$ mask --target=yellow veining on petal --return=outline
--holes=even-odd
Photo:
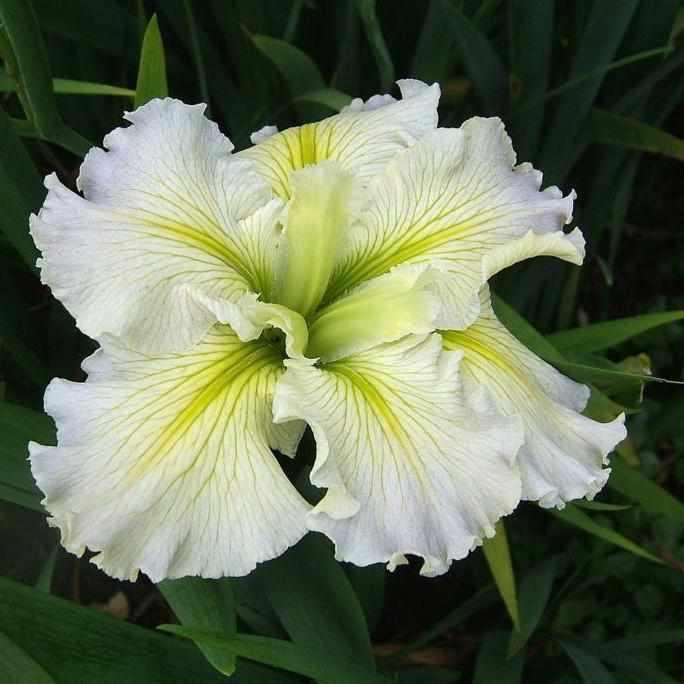
[[[318,123],[310,123],[275,134],[262,143],[246,150],[242,154],[255,160],[267,174],[276,195],[288,200],[292,194],[290,176],[292,172],[331,158],[331,144],[332,126]]]
[[[238,343],[231,352],[222,354],[218,359],[190,377],[184,374],[177,386],[173,388],[174,392],[184,385],[190,385],[187,395],[187,404],[177,412],[172,421],[160,431],[154,444],[146,449],[127,476],[134,479],[160,464],[164,458],[202,416],[206,413],[208,408],[223,396],[227,399],[229,394],[232,406],[236,405],[245,386],[266,367],[273,366],[274,371],[281,367],[281,358],[274,347],[263,342]],[[223,420],[228,420],[230,413],[221,415]]]
[[[375,415],[380,419],[384,428],[388,428],[392,436],[400,442],[404,450],[404,456],[410,460],[415,450],[406,431],[392,409],[389,402],[384,398],[380,390],[372,380],[373,376],[367,372],[364,373],[362,369],[355,369],[348,360],[344,360],[327,364],[324,369],[343,379],[362,394],[364,400],[370,407]]]

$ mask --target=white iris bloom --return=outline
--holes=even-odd
[[[86,382],[52,381],[44,402],[58,426],[58,446],[30,445],[31,466],[54,525],[60,528],[64,546],[72,552],[97,551],[94,562],[112,576],[132,579],[142,570],[154,581],[169,577],[242,575],[283,551],[312,529],[333,539],[338,558],[360,564],[405,562],[404,553],[423,557],[423,575],[439,574],[493,533],[495,522],[525,498],[560,507],[568,499],[594,495],[607,480],[606,455],[625,435],[622,418],[604,425],[581,416],[589,391],[562,376],[518,343],[495,318],[489,303],[487,279],[506,266],[537,255],[552,255],[579,265],[585,248],[580,231],[563,232],[571,217],[573,194],[564,198],[556,187],[540,191],[541,174],[526,164],[518,165],[501,121],[474,117],[455,130],[437,128],[438,86],[402,80],[402,100],[385,96],[355,101],[339,115],[279,133],[270,126],[253,135],[254,146],[239,154],[202,111],[172,99],[156,100],[125,116],[132,125],[114,131],[85,158],[78,181],[81,197],[49,175],[44,207],[30,222],[43,279],[100,349],[84,363]],[[307,423],[318,443],[311,481],[326,494],[311,508],[282,472],[272,449],[292,457]]]

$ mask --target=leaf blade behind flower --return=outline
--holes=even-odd
[[[168,90],[164,47],[156,15],[153,15],[146,28],[142,44],[134,102],[135,106],[138,107],[155,98],[168,96]]]

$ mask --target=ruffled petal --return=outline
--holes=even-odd
[[[131,346],[142,351],[180,351],[193,345],[217,320],[198,297],[232,301],[249,291],[262,293],[271,286],[282,202],[271,199],[272,193],[248,161],[229,156],[233,146],[203,114],[204,105],[189,106],[173,99],[155,100],[125,116],[133,125],[113,131],[104,140],[105,149],[91,149],[82,166],[78,183],[84,198],[63,187],[54,174],[45,179],[49,192],[39,215],[31,217],[31,233],[44,258],[39,260],[42,278],[69,310],[84,333],[96,338],[108,333],[120,336]]]
[[[133,580],[141,570],[154,581],[188,575],[212,577],[245,575],[259,562],[277,556],[304,535],[307,505],[284,475],[270,448],[293,455],[303,427],[301,422],[277,425],[272,422],[272,395],[275,383],[283,373],[281,357],[271,346],[262,342],[242,343],[227,326],[215,326],[196,347],[186,353],[149,356],[129,350],[110,338],[103,339],[104,346],[83,363],[89,378],[83,384],[54,379],[46,392],[45,407],[58,426],[58,447],[30,444],[32,474],[45,495],[44,504],[51,516],[50,523],[60,529],[64,547],[79,555],[87,548],[99,552],[92,561],[113,577]]]
[[[477,317],[479,306],[478,294],[483,282],[504,267],[533,256],[551,255],[580,264],[584,255],[584,244],[579,229],[565,235],[562,227],[570,221],[574,192],[564,199],[558,188],[552,187],[540,192],[542,176],[527,163],[515,167],[515,155],[500,119],[472,118],[459,129],[438,129],[425,135],[415,146],[395,156],[375,182],[368,187],[369,205],[355,225],[332,278],[326,301],[333,300],[352,287],[404,263],[430,263],[444,275],[440,286],[444,309],[441,320],[442,327],[463,329]]]
[[[604,485],[609,475],[607,454],[626,436],[623,414],[610,423],[600,423],[580,414],[589,399],[589,389],[567,378],[522,345],[496,318],[490,303],[488,289],[484,287],[481,297],[481,314],[477,321],[465,331],[443,333],[445,349],[462,352],[461,373],[465,395],[476,411],[496,411],[505,416],[517,415],[522,419],[525,431],[525,441],[518,455],[523,484],[523,498],[536,501],[545,507],[562,507],[565,502],[584,497],[591,499]]]
[[[360,179],[367,180],[377,174],[398,151],[407,147],[437,125],[437,106],[440,94],[439,86],[435,84],[429,86],[416,80],[402,80],[397,82],[404,98],[398,101],[390,96],[374,96],[366,103],[356,100],[338,114],[318,122],[288,129],[279,133],[268,127],[267,136],[262,128],[252,140],[258,144],[241,152],[239,155],[253,160],[263,177],[268,180],[277,196],[289,198],[291,194],[290,175],[292,171],[329,159],[339,161],[345,171],[351,172]]]
[[[308,527],[326,534],[335,542],[337,558],[360,565],[386,561],[392,569],[407,553],[424,557],[423,575],[443,574],[452,560],[462,558],[486,536],[493,535],[496,520],[514,509],[520,498],[520,480],[514,457],[523,439],[519,419],[477,415],[463,404],[458,388],[457,368],[460,355],[443,351],[440,335],[413,336],[316,368],[297,361],[286,361],[287,371],[277,384],[274,401],[275,421],[303,418],[311,426],[317,443],[317,457],[310,477],[314,484],[329,490],[308,517]]]

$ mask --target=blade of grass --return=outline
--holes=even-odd
[[[615,458],[611,464],[612,472],[607,485],[629,499],[637,502],[645,512],[655,515],[663,515],[684,525],[684,503],[675,497],[655,482],[647,478],[638,471],[625,464],[622,460]]]
[[[662,560],[624,536],[606,527],[597,523],[589,516],[571,504],[568,504],[563,510],[549,509],[550,514],[566,523],[577,527],[602,540],[619,547],[637,556],[641,557],[658,564],[663,564]]]
[[[88,141],[63,123],[55,103],[48,57],[37,20],[30,2],[14,2],[14,0],[0,0],[0,20],[4,26],[7,36],[7,44],[2,47],[8,75],[16,81],[17,93],[27,118],[42,139],[59,145],[79,156],[83,156],[91,146]]]
[[[515,579],[508,541],[503,520],[499,520],[496,525],[496,536],[484,540],[482,546],[485,557],[500,594],[516,631],[520,628],[520,622]]]
[[[305,647],[287,641],[258,636],[239,634],[232,638],[222,638],[214,633],[187,629],[177,625],[161,625],[159,629],[184,637],[204,646],[219,649],[224,649],[240,657],[306,676],[318,680],[327,680],[340,684],[389,684],[390,679],[362,668],[353,661],[341,660],[325,652],[320,652],[313,648]]]
[[[164,47],[156,15],[153,15],[148,24],[142,44],[137,80],[134,104],[137,108],[154,98],[166,97],[168,93]]]
[[[92,82],[58,78],[52,78],[53,93],[58,94],[93,95],[135,97],[135,91],[131,89],[122,87],[99,83]],[[0,92],[16,92],[17,84],[5,74],[0,74]]]
[[[207,105],[206,115],[210,117],[210,97],[207,77],[199,34],[195,18],[190,0],[184,0],[184,7],[187,20],[187,25],[190,38],[193,59],[197,74],[201,98],[203,102]]]
[[[544,169],[546,179],[552,184],[561,184],[579,155],[578,138],[585,118],[589,113],[603,81],[604,73],[588,78],[559,101],[541,152],[540,166]],[[586,25],[573,60],[570,74],[571,82],[586,74],[604,69],[612,62],[638,4],[638,0],[625,0],[617,4],[603,2],[599,0],[593,3]]]
[[[0,201],[2,208],[0,215],[0,230],[30,269],[36,272],[35,264],[38,253],[30,237],[28,227],[28,216],[39,207],[44,195],[41,180],[31,159],[16,135],[11,121],[0,107],[0,157],[4,160],[12,160],[12,164],[0,164]]]
[[[511,25],[513,52],[513,78],[517,79],[518,93],[514,91],[515,105],[512,120],[512,136],[520,159],[534,159],[545,111],[543,96],[547,89],[551,63],[551,51],[554,34],[553,28],[555,4],[553,0],[531,3],[526,0],[515,0],[508,5],[509,21]],[[539,102],[538,106],[528,110],[524,117],[516,116],[516,111],[535,101]],[[534,50],[528,48],[534,44]]]
[[[671,311],[654,313],[602,322],[578,328],[557,332],[546,337],[561,353],[573,352],[590,353],[604,350],[618,345],[638,335],[654,328],[684,319],[684,311]]]
[[[255,572],[256,577],[274,611],[292,639],[302,647],[309,648],[355,662],[361,667],[373,671],[375,666],[368,629],[361,605],[340,565],[334,559],[333,550],[327,540],[318,534],[310,534],[279,558],[258,567]],[[331,682],[335,679],[326,677],[322,680]]]
[[[509,657],[514,655],[523,649],[541,621],[544,611],[549,600],[554,579],[556,574],[557,558],[553,557],[536,567],[525,575],[520,586],[519,599],[520,623],[519,629],[511,632],[508,648]]]
[[[504,67],[499,56],[485,35],[462,13],[446,0],[442,0],[443,20],[448,26],[453,35],[458,46],[467,72],[471,79],[482,105],[484,114],[504,114],[508,91],[508,78]]]
[[[0,631],[0,671],[7,682],[14,684],[56,684],[56,680],[23,650],[4,634]]]
[[[364,27],[367,39],[371,47],[375,60],[379,76],[380,86],[381,90],[386,91],[389,89],[394,81],[394,65],[385,41],[376,11],[376,0],[355,0],[356,7]]]
[[[618,146],[630,149],[660,154],[684,161],[684,140],[641,121],[604,110],[594,108],[591,113],[590,120],[590,137],[593,142]]]
[[[215,580],[196,577],[187,577],[160,582],[158,587],[183,626],[188,628],[206,630],[231,638],[236,632],[236,615],[234,601],[229,578],[224,578]],[[228,675],[235,671],[236,664],[234,655],[224,649],[217,649],[199,644],[200,649],[208,660],[218,671]]]

